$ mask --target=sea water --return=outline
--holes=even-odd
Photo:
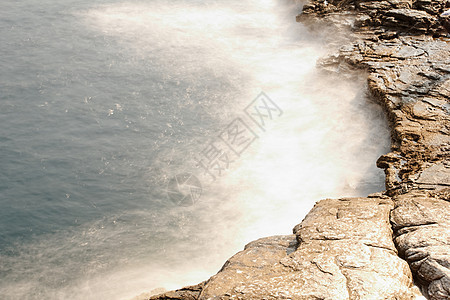
[[[346,80],[321,73],[316,67],[316,60],[329,51],[326,42],[295,21],[295,15],[301,12],[302,2],[275,0],[164,0],[130,1],[108,0],[81,1],[29,0],[18,1],[3,0],[0,8],[0,299],[128,299],[157,288],[171,289],[203,281],[219,270],[225,260],[251,240],[275,234],[290,234],[293,226],[300,222],[316,201],[326,197],[363,196],[383,189],[383,173],[375,167],[376,158],[389,149],[389,132],[381,109],[367,97],[364,80]],[[170,182],[179,174],[189,174],[200,183],[192,203],[180,205],[171,195]],[[239,142],[226,148],[226,133],[237,125],[245,131]],[[209,161],[220,156],[223,169],[206,168]],[[220,152],[210,152],[220,145]]]

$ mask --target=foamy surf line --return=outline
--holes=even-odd
[[[72,231],[64,230],[17,246],[18,256],[5,257],[6,266],[17,266],[16,270],[10,271],[1,287],[2,293],[12,298],[19,295],[24,298],[125,299],[160,288],[169,290],[200,282],[217,272],[225,260],[252,240],[269,235],[290,233],[292,226],[298,223],[317,200],[328,197],[365,195],[383,184],[382,172],[376,169],[374,162],[389,146],[389,133],[380,109],[366,99],[364,82],[326,77],[315,69],[316,60],[325,53],[326,47],[293,19],[300,8],[298,4],[266,0],[199,3],[154,1],[149,3],[127,2],[101,5],[79,10],[75,13],[89,35],[108,39],[128,64],[138,61],[158,62],[149,65],[148,72],[156,72],[168,85],[157,88],[171,100],[178,101],[169,88],[188,84],[180,103],[185,109],[160,113],[175,114],[183,121],[183,114],[189,114],[193,106],[207,106],[208,112],[219,120],[218,130],[243,114],[243,110],[262,90],[283,109],[283,115],[265,132],[257,131],[258,139],[218,179],[205,186],[201,201],[190,207],[175,207],[167,197],[154,200],[162,206],[154,208],[130,209],[119,215],[107,215],[104,219],[86,223]],[[173,145],[166,157],[156,157],[150,165],[169,178],[182,171],[197,171],[187,152],[197,154],[202,152],[209,141],[216,137],[215,131],[206,129],[201,143]],[[167,125],[167,140],[154,142],[168,142],[176,128],[186,129],[188,122],[180,122]],[[225,88],[200,90],[201,86],[214,87],[214,83]],[[163,110],[159,105],[152,102],[148,109]],[[125,112],[129,104],[121,99]],[[154,190],[167,188],[155,184]],[[204,94],[205,99],[194,99]]]

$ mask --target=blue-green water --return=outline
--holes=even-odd
[[[374,165],[375,159],[389,148],[389,136],[381,109],[364,98],[364,82],[348,82],[322,76],[315,69],[315,60],[327,50],[325,44],[294,21],[302,3],[272,0],[216,1],[161,0],[141,1],[6,1],[0,7],[0,299],[126,299],[158,287],[173,288],[202,281],[217,271],[225,260],[250,240],[272,234],[288,234],[317,200],[326,197],[365,195],[383,189],[383,174]],[[194,158],[237,116],[245,117],[242,110],[262,91],[266,92],[285,112],[265,133],[253,127],[259,138],[214,183],[195,166]],[[168,199],[166,188],[170,178],[181,172],[192,172],[200,178],[204,188],[201,200],[192,207],[178,207]]]

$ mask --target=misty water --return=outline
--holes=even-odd
[[[328,51],[327,43],[295,21],[303,2],[272,0],[206,1],[200,0],[96,1],[2,0],[0,15],[0,299],[128,299],[157,288],[171,289],[200,282],[217,272],[226,260],[251,240],[275,234],[290,234],[293,226],[300,222],[316,201],[327,197],[360,196],[383,190],[384,175],[375,165],[375,160],[389,149],[389,133],[381,108],[367,98],[364,78],[348,80],[322,74],[316,68],[316,60]],[[225,169],[214,178],[198,165],[198,158],[235,120],[240,120],[255,137],[239,155],[234,155]],[[168,183],[176,174],[193,173],[201,183],[203,192],[194,205],[180,206],[168,197]],[[261,128],[244,111],[262,91],[280,110]]]

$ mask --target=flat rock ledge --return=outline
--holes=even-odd
[[[294,228],[294,235],[267,237],[250,243],[243,250],[229,259],[218,273],[200,286],[186,288],[150,298],[151,299],[368,299],[413,299],[421,292],[414,286],[412,275],[407,263],[397,255],[397,250],[393,241],[393,233],[390,221],[390,214],[394,207],[394,202],[388,197],[382,196],[371,198],[326,199],[318,202],[302,222]]]
[[[311,0],[296,19],[313,29],[326,27],[334,44],[338,38],[337,52],[318,62],[323,71],[340,74],[348,73],[352,69],[362,69],[367,73],[369,93],[384,107],[391,127],[392,151],[378,159],[377,164],[386,173],[386,191],[360,198],[327,199],[318,202],[301,223],[294,228],[293,235],[262,238],[247,245],[244,250],[231,257],[217,274],[201,284],[151,297],[150,300],[175,299],[337,299],[417,299],[450,300],[450,40],[444,28],[450,29],[450,21],[439,16],[450,5],[449,1],[413,0],[381,0],[375,1],[353,0]]]

